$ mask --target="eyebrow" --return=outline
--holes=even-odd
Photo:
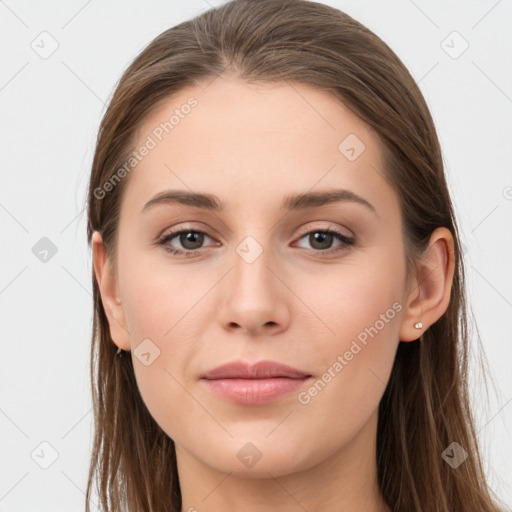
[[[349,190],[343,189],[330,190],[314,192],[307,192],[286,196],[282,204],[281,210],[295,211],[300,210],[319,207],[338,202],[352,202],[363,205],[378,216],[377,212],[373,205],[360,196]],[[157,205],[166,204],[180,204],[194,207],[217,212],[221,212],[225,210],[226,204],[216,196],[211,194],[176,190],[166,190],[157,194],[149,201],[144,206],[141,213]]]

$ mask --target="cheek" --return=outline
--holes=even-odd
[[[309,276],[301,276],[294,283],[293,290],[306,306],[300,305],[309,319],[317,325],[316,333],[321,333],[324,341],[320,346],[339,351],[356,337],[363,343],[370,336],[368,329],[372,334],[372,338],[386,340],[399,335],[399,314],[403,306],[400,302],[403,289],[403,269],[400,263],[400,259],[391,253],[387,256],[381,253],[377,255],[368,253],[362,257],[358,256]]]
[[[172,438],[180,438],[186,435],[187,421],[178,418],[194,418],[197,414],[197,404],[185,386],[183,376],[169,364],[168,358],[164,352],[147,367],[138,360],[137,356],[132,353],[134,372],[140,394],[148,410],[153,418],[166,433]]]
[[[197,307],[202,298],[208,290],[208,282],[193,276],[180,265],[165,265],[156,266],[148,259],[144,263],[144,257],[140,257],[136,265],[133,260],[124,266],[124,275],[119,277],[122,284],[122,295],[123,309],[130,333],[132,342],[135,346],[144,338],[154,338],[156,343],[163,348],[168,341],[197,315]],[[213,278],[210,287],[215,284]]]
[[[336,295],[331,295],[331,299],[338,297],[340,307],[330,315],[328,309],[324,310],[324,317],[336,334],[327,335],[316,341],[314,354],[310,352],[310,356],[317,371],[311,385],[297,396],[300,411],[296,416],[304,419],[301,427],[306,432],[322,432],[323,445],[315,448],[327,457],[333,450],[332,442],[342,447],[351,441],[375,413],[384,392],[389,379],[398,343],[401,304],[392,301],[391,294],[378,294],[374,286],[367,288],[359,288],[356,293],[346,295],[340,292]]]
[[[211,317],[207,320],[203,306],[206,292],[219,279],[213,275],[210,286],[206,280],[189,278],[191,272],[185,272],[180,265],[166,265],[156,266],[141,254],[138,258],[131,258],[119,266],[123,310],[130,334],[133,364],[138,387],[142,397],[152,416],[169,435],[176,433],[168,430],[177,426],[173,419],[177,407],[185,415],[194,413],[194,403],[183,386],[188,386],[186,369],[191,367],[191,362],[197,350],[196,342],[201,339],[200,334],[205,324],[212,321]]]
[[[315,342],[314,360],[319,373],[317,384],[306,392],[301,403],[321,413],[321,409],[340,406],[338,419],[342,423],[346,421],[353,424],[356,416],[361,420],[377,407],[390,375],[399,339],[399,334],[403,305],[401,304],[403,271],[400,256],[391,251],[386,255],[381,252],[379,259],[372,254],[344,266],[340,265],[335,273],[331,268],[329,275],[316,275],[313,282],[301,280],[301,287],[297,293],[311,308],[316,315],[309,315],[311,321],[321,328],[322,333]],[[311,324],[309,331],[321,332]]]
[[[205,292],[195,280],[188,286],[183,282],[178,282],[171,277],[178,272],[160,269],[149,266],[145,269],[139,259],[139,267],[126,272],[123,291],[123,307],[130,332],[133,366],[139,392],[150,414],[163,430],[172,438],[186,437],[186,422],[177,421],[177,416],[190,418],[197,415],[197,405],[190,395],[187,386],[185,369],[189,368],[194,352],[195,340],[199,339],[194,329],[199,329],[201,324],[194,306]],[[145,352],[149,353],[149,357],[144,357]]]

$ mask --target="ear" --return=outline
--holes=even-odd
[[[126,351],[130,351],[130,337],[125,320],[124,313],[118,293],[118,288],[117,281],[112,269],[111,264],[107,257],[106,250],[104,246],[101,233],[95,230],[91,238],[92,244],[93,262],[95,277],[100,291],[102,302],[109,324],[111,338],[117,346]]]
[[[428,247],[418,266],[417,274],[411,279],[405,303],[400,332],[400,341],[412,341],[417,339],[446,312],[449,304],[455,265],[454,243],[453,237],[449,229],[440,226],[432,233]],[[423,324],[422,328],[414,328],[419,321]]]

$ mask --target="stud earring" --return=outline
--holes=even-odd
[[[414,327],[418,329],[421,329],[423,326],[422,322],[417,322],[419,323],[416,323]]]

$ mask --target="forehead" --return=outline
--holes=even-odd
[[[294,83],[262,83],[250,84],[238,78],[218,77],[212,81],[184,88],[167,99],[146,118],[137,131],[135,151],[145,145],[152,146],[130,174],[130,184],[125,193],[125,202],[141,209],[144,203],[157,193],[168,188],[207,192],[244,204],[256,199],[280,200],[282,196],[315,188],[343,187],[385,201],[385,186],[381,142],[374,131],[331,93],[307,85]]]

